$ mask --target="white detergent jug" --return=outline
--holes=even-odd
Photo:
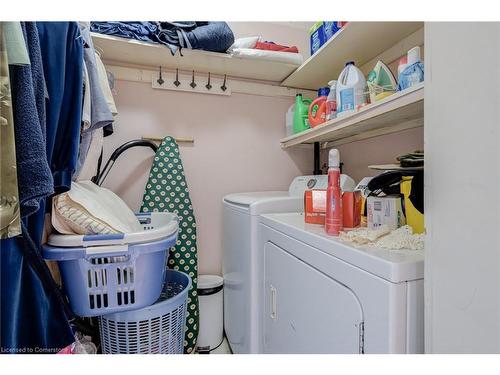
[[[362,72],[355,65],[353,61],[346,62],[346,64],[337,81],[337,116],[342,116],[354,112],[362,105],[367,103],[365,91],[366,85],[366,80]]]

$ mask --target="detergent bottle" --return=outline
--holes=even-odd
[[[313,101],[309,107],[308,116],[309,123],[312,128],[326,121],[326,101],[330,91],[329,87],[323,87],[318,90],[318,97]]]
[[[336,92],[337,80],[333,80],[328,83],[330,87],[330,91],[327,98],[326,103],[326,121],[332,120],[336,117],[337,109],[337,105]]]
[[[294,109],[293,114],[293,132],[296,134],[308,129],[309,128],[308,115],[308,110],[311,103],[311,99],[303,99],[301,94],[297,94],[296,96]]]
[[[342,116],[353,112],[367,103],[365,92],[366,82],[364,75],[355,65],[353,61],[346,62],[346,64],[337,81],[337,116]]]
[[[424,66],[421,60],[420,48],[421,47],[417,46],[408,51],[407,56],[407,64],[401,68],[401,70],[398,69],[399,74],[398,75],[398,91],[404,90],[417,84],[424,81]]]

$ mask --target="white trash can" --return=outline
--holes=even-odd
[[[201,275],[198,277],[197,292],[199,300],[199,332],[197,342],[197,350],[201,353],[207,353],[221,345],[223,338],[223,278],[216,275]]]

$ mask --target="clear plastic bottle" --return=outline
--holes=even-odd
[[[326,103],[326,122],[335,118],[337,113],[337,96],[336,89],[337,83],[336,79],[331,81],[327,83],[330,87],[330,91],[327,98]]]

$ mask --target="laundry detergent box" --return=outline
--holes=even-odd
[[[325,224],[326,208],[326,189],[313,189],[311,190],[306,190],[304,194],[304,214],[305,222],[311,224]]]
[[[323,21],[324,32],[325,36],[325,41],[327,41],[337,33],[341,28],[341,26],[342,22],[334,21]]]
[[[360,226],[361,222],[361,208],[363,200],[361,191],[354,191],[350,192],[344,192],[342,195],[343,222],[344,229],[350,229],[355,228]]]
[[[392,195],[379,197],[369,196],[367,199],[367,220],[369,229],[376,229],[383,225],[387,225],[390,230],[394,230],[406,224],[405,215],[404,217],[402,198],[400,195]]]
[[[324,28],[324,22],[320,21],[318,21],[311,27],[309,31],[310,37],[310,50],[311,56],[319,50],[326,41],[326,36]]]

